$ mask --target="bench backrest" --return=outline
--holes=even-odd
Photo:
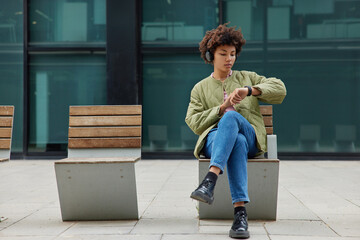
[[[109,105],[105,106],[70,106],[69,117],[69,128],[68,149],[75,149],[108,148],[141,148],[141,136],[142,114],[142,109],[141,105]]]
[[[262,114],[266,130],[267,135],[269,135],[273,134],[273,110],[272,105],[261,105],[260,108],[260,113]]]
[[[13,123],[14,111],[14,106],[0,106],[0,159],[9,159],[10,157],[11,144],[12,136]]]

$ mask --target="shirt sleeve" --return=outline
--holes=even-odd
[[[260,95],[256,96],[260,101],[267,103],[274,104],[278,104],[282,103],[287,93],[287,91],[284,83],[279,79],[272,77],[268,78],[259,75],[254,72],[250,72],[250,79],[252,83],[254,88],[258,89],[262,93]]]
[[[215,123],[222,117],[220,115],[219,117],[220,106],[213,107],[208,109],[205,109],[204,104],[203,104],[199,95],[196,88],[194,86],[194,88],[191,92],[190,102],[188,107],[186,116],[185,121],[190,128],[195,134],[200,135],[208,128]]]

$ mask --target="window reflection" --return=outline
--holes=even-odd
[[[143,19],[141,31],[143,41],[170,42],[196,42],[202,39],[206,31],[216,27],[218,21],[217,17],[218,7],[218,0],[200,0],[194,1],[184,0],[180,1],[170,0],[143,0]]]
[[[268,10],[268,39],[272,40],[301,39],[323,39],[346,38],[360,38],[360,1],[344,0],[274,0]]]
[[[104,53],[96,54],[84,54],[80,55],[76,53],[61,54],[49,53],[39,55],[35,54],[30,56],[30,108],[29,151],[34,152],[66,151],[67,144],[68,120],[69,113],[68,110],[70,105],[95,105],[106,104],[106,62]]]
[[[224,13],[224,22],[230,22],[230,26],[234,26],[241,27],[242,32],[246,40],[262,40],[263,38],[264,27],[263,20],[264,6],[263,1],[245,0],[225,0],[223,5],[224,5],[223,9]]]
[[[51,1],[45,0],[32,0],[29,5],[29,17],[30,39],[30,43],[40,45],[45,44],[47,45],[57,43],[67,44],[82,43],[97,43],[105,45],[106,37],[106,0],[76,0],[78,1],[62,0]]]

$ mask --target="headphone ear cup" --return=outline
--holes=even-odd
[[[208,62],[212,62],[213,60],[213,55],[209,50],[205,53],[205,57]]]

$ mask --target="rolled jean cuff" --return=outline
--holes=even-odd
[[[221,174],[223,174],[224,169],[220,164],[214,163],[210,163],[209,170],[212,166],[217,167],[221,170],[220,173]]]
[[[246,204],[250,202],[250,199],[248,198],[239,198],[234,200],[233,199],[232,204],[234,204],[238,202],[244,202]]]

